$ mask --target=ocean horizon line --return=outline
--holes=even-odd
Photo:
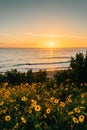
[[[54,48],[46,47],[0,47],[0,49],[76,49],[74,48],[79,49],[86,49],[87,47],[52,47]]]

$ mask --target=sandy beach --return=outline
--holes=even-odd
[[[49,78],[53,78],[56,73],[58,70],[53,70],[49,71],[45,71],[47,72],[47,77]]]

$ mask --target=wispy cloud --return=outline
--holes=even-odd
[[[62,35],[58,35],[50,34],[41,34],[28,32],[28,33],[25,34],[28,35],[41,37],[62,37]]]
[[[59,34],[55,35],[56,34],[41,34],[28,32],[25,34],[27,35],[41,37],[49,37],[60,38],[64,38],[62,37],[67,38],[82,38],[80,39],[85,38],[86,38],[86,37],[78,35],[67,34],[63,35]]]

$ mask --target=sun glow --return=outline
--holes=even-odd
[[[54,47],[54,43],[49,43],[49,47],[52,48]]]

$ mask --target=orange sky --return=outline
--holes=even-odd
[[[78,1],[60,0],[42,0],[44,1],[36,0],[38,1],[32,0],[21,0],[9,1],[11,0],[6,1],[2,0],[4,1],[0,1],[0,48],[40,48],[44,47],[45,48],[50,47],[49,45],[50,43],[54,43],[54,47],[56,48],[73,47],[87,47],[87,1],[85,0],[77,2]]]
[[[10,35],[12,36],[8,35],[10,36],[3,36],[2,41],[4,41],[0,43],[0,47],[14,48],[18,47],[19,48],[45,48],[49,47],[50,42],[51,43],[54,43],[54,47],[56,48],[71,47],[87,47],[87,38],[83,36],[83,37],[71,35],[63,35],[47,34],[28,34],[24,35],[15,35],[17,36],[13,35],[14,36]]]

